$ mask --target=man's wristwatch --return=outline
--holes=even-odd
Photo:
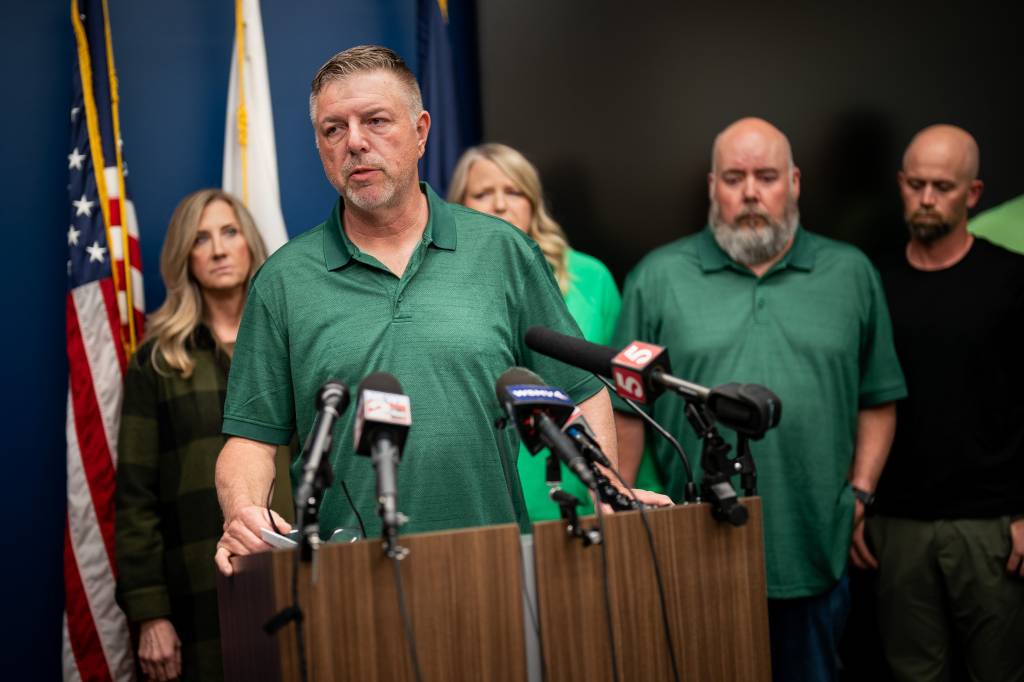
[[[865,507],[869,507],[873,505],[875,501],[875,494],[855,486],[851,486],[854,495],[856,499],[862,502]]]

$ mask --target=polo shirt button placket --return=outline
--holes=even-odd
[[[755,322],[763,322],[763,312],[766,304],[764,296],[760,291],[759,285],[755,285],[753,299],[753,315]]]

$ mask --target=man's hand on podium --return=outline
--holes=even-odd
[[[666,495],[644,489],[634,488],[631,491],[638,501],[644,504],[655,507],[667,507],[675,505],[672,499]]]
[[[273,548],[260,537],[261,529],[273,527],[267,513],[273,515],[274,523],[282,534],[291,530],[291,526],[274,511],[257,505],[251,505],[239,508],[230,518],[225,519],[223,535],[217,545],[215,556],[215,563],[222,574],[230,577],[233,573],[233,568],[230,561],[230,557],[250,554],[269,550]]]

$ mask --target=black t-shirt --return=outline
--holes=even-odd
[[[1024,257],[977,238],[966,256],[951,268],[927,272],[913,269],[903,256],[881,268],[893,322],[895,343],[908,387],[908,398],[899,402],[895,442],[878,487],[876,509],[883,514],[920,519],[990,517],[1024,512]]]

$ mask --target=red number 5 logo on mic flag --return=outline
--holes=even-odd
[[[622,398],[628,398],[640,403],[648,403],[648,397],[645,384],[644,370],[662,351],[662,347],[642,342],[634,341],[614,357],[612,361],[613,377],[615,381],[616,391]]]

